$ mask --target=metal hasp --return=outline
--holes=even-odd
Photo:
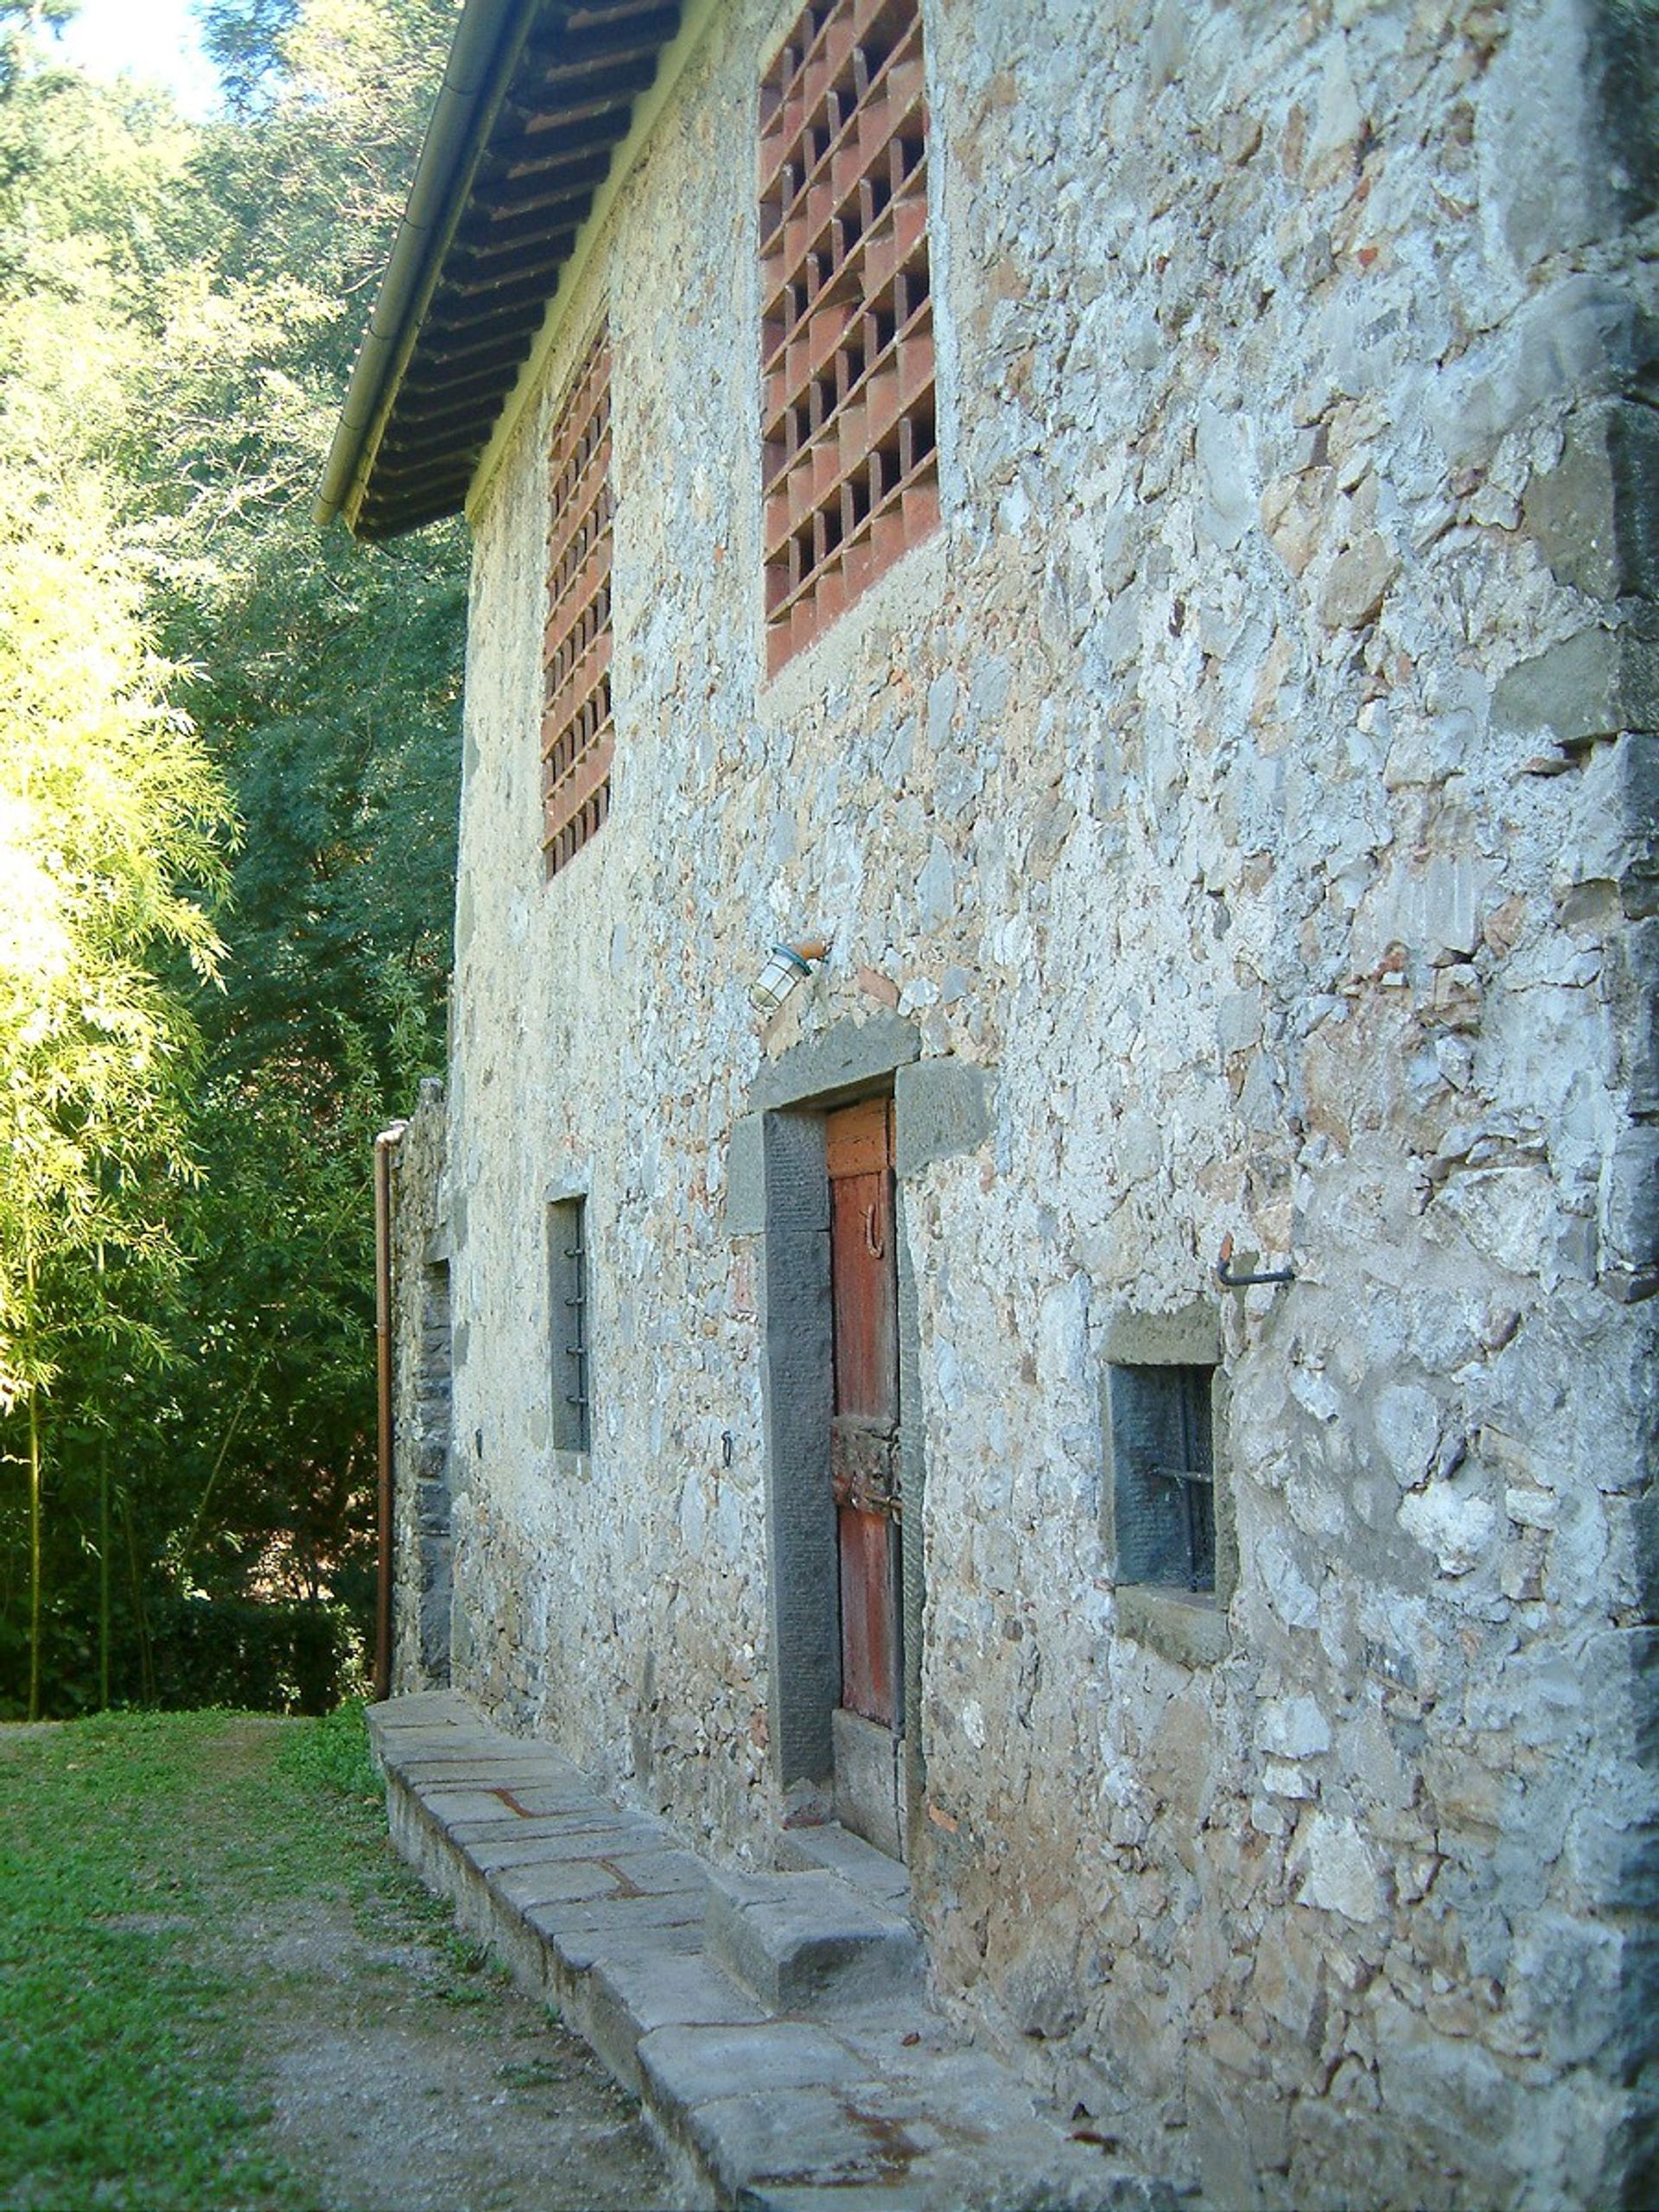
[[[1234,1272],[1230,1265],[1234,1245],[1233,1235],[1230,1232],[1224,1236],[1216,1268],[1217,1278],[1223,1286],[1230,1290],[1240,1290],[1256,1286],[1287,1284],[1297,1280],[1296,1272],[1292,1267],[1276,1270]]]

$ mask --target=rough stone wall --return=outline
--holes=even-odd
[[[1655,543],[1651,154],[1638,92],[1649,16],[1556,0],[1293,6],[927,0],[944,528],[770,685],[761,662],[753,147],[755,84],[790,10],[738,0],[715,17],[588,266],[532,418],[478,509],[452,1096],[458,1681],[731,1853],[764,1853],[780,1802],[769,1764],[764,1465],[753,1249],[724,1218],[728,1144],[763,1065],[800,1039],[896,1006],[932,1055],[996,1071],[990,1141],[903,1178],[926,1467],[922,1816],[912,1833],[916,1890],[943,1990],[1029,2060],[1042,2085],[1175,2149],[1227,2204],[1640,2202],[1652,2148],[1653,1525]],[[542,880],[537,757],[547,417],[602,305],[614,356],[616,767],[611,819],[569,871]],[[1102,1376],[1116,1331],[1199,1301],[1220,1330],[1236,1586],[1224,1613],[1119,1589],[1103,1521]],[[545,1209],[586,1192],[593,1258],[594,1450],[551,1449]],[[744,995],[771,940],[823,929],[831,957],[764,1031]],[[1227,1234],[1294,1283],[1227,1294],[1212,1269]]]
[[[448,1684],[450,1667],[450,1503],[452,1344],[444,1179],[447,1122],[442,1085],[429,1079],[392,1157],[393,1406],[394,1560],[391,1676],[395,1695]]]

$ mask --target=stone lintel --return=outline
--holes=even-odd
[[[757,1071],[751,1090],[752,1106],[761,1110],[806,1103],[828,1107],[874,1087],[899,1067],[920,1058],[920,1037],[915,1024],[895,1014],[880,1014],[861,1022],[843,1019],[822,1033],[804,1039]]]
[[[1219,1315],[1215,1303],[1202,1296],[1174,1312],[1158,1313],[1124,1310],[1114,1313],[1105,1325],[1103,1350],[1107,1362],[1119,1365],[1217,1365],[1222,1357]]]

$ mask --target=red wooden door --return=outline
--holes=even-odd
[[[826,1134],[831,1205],[831,1272],[834,1325],[834,1402],[831,1464],[838,1523],[843,1707],[897,1731],[900,1713],[898,1333],[891,1100],[866,1100],[827,1116]]]

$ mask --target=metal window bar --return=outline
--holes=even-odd
[[[1181,1465],[1154,1466],[1148,1471],[1154,1478],[1174,1484],[1179,1502],[1185,1544],[1188,1587],[1193,1592],[1215,1587],[1215,1493],[1211,1455],[1208,1374],[1202,1370],[1181,1376],[1177,1397]]]
[[[1215,1587],[1215,1489],[1213,1471],[1209,1372],[1205,1370],[1179,1370],[1173,1395],[1179,1436],[1179,1465],[1156,1465],[1148,1470],[1154,1478],[1174,1485],[1179,1502],[1186,1554],[1187,1586],[1193,1592]]]
[[[573,1409],[577,1449],[587,1450],[589,1446],[588,1349],[587,1319],[586,1257],[583,1208],[575,1210],[576,1242],[563,1249],[569,1294],[563,1300],[570,1341],[563,1346],[575,1388],[564,1393],[566,1403]]]
[[[569,1197],[550,1202],[548,1209],[549,1358],[554,1447],[562,1452],[587,1452],[591,1446],[591,1332],[588,1317],[588,1245],[585,1198]]]
[[[1175,1485],[1181,1504],[1186,1547],[1188,1588],[1195,1592],[1214,1587],[1214,1478],[1209,1471],[1188,1467],[1173,1468],[1160,1466],[1149,1470],[1154,1478]]]

